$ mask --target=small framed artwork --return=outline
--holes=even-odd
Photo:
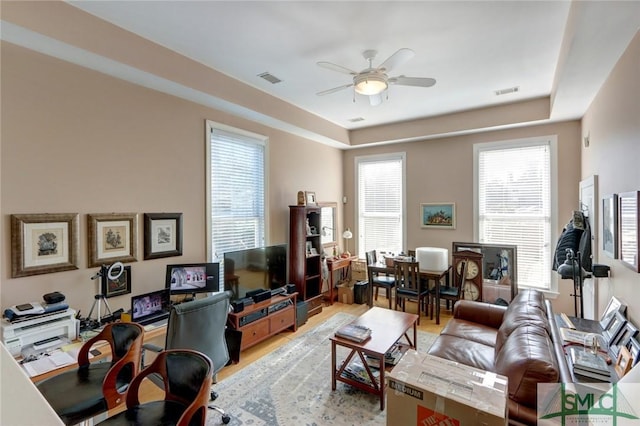
[[[609,324],[608,328],[604,330],[603,334],[610,347],[616,339],[618,335],[625,325],[627,321],[625,317],[618,310],[615,315]]]
[[[122,273],[119,277],[115,279],[111,279],[106,275],[102,276],[102,294],[107,298],[113,297],[126,294],[131,293],[131,266],[125,266]]]
[[[615,297],[612,297],[609,302],[599,321],[601,326],[602,330],[606,330],[617,312],[619,311],[623,316],[626,312],[626,305],[622,304],[620,300]]]
[[[619,377],[620,378],[624,376],[632,367],[632,357],[630,353],[626,347],[621,347],[619,355],[618,353],[617,360],[615,366],[615,370]]]
[[[110,213],[106,214],[88,214],[88,233],[89,267],[94,267],[117,262],[133,262],[137,261],[137,215],[134,213]]]
[[[144,260],[182,255],[182,213],[144,213]]]
[[[632,359],[632,367],[639,363],[640,361],[640,343],[637,338],[631,338],[626,346],[629,351],[631,355]]]
[[[421,203],[420,208],[421,228],[447,229],[455,229],[456,225],[455,207],[455,203]]]
[[[618,256],[617,237],[618,225],[617,221],[618,217],[617,212],[618,198],[616,193],[603,198],[602,203],[602,231],[603,229],[602,238],[602,248],[604,253],[610,257],[616,259]]]
[[[11,277],[13,278],[78,269],[77,262],[79,239],[79,222],[77,213],[64,213],[60,214],[21,214],[11,215]]]
[[[619,238],[618,249],[619,258],[625,265],[637,272],[640,272],[639,249],[639,238],[640,226],[639,222],[640,216],[640,190],[618,194],[618,218]]]
[[[307,191],[305,191],[305,197],[306,205],[309,206],[316,206],[317,204],[316,196],[315,192]]]

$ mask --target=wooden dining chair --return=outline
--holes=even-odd
[[[389,309],[392,309],[392,291],[396,284],[393,274],[390,275],[373,270],[372,266],[376,265],[377,261],[376,250],[365,252],[369,284],[375,288],[374,300],[378,299],[379,288],[384,288],[388,299]]]
[[[433,319],[435,304],[443,300],[447,300],[447,309],[449,306],[449,302],[451,302],[451,311],[457,301],[464,297],[464,288],[467,266],[467,261],[460,261],[460,272],[459,276],[452,268],[453,280],[453,285],[447,286],[440,286],[439,293],[439,300],[436,300],[435,288],[429,289],[429,303],[431,307],[430,314],[431,319]]]
[[[420,323],[420,314],[423,310],[426,316],[427,310],[427,303],[429,299],[429,290],[424,282],[420,279],[419,264],[417,261],[410,261],[396,260],[394,263],[394,277],[396,284],[396,309],[400,307],[404,313],[406,310],[406,304],[407,300],[415,300],[418,304],[418,326]]]

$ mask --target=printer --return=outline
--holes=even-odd
[[[70,308],[63,311],[58,311],[30,317],[9,322],[6,318],[2,319],[1,329],[2,333],[1,336],[2,342],[9,351],[15,357],[20,356],[24,349],[32,349],[45,348],[52,344],[61,343],[63,338],[69,341],[75,340],[78,336],[79,326],[79,322],[76,318],[76,311]]]

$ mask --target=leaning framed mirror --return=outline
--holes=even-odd
[[[337,203],[335,202],[319,202],[318,204],[321,208],[321,227],[320,231],[321,237],[321,243],[325,248],[337,245],[336,217]]]

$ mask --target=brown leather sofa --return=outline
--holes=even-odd
[[[429,354],[455,361],[484,370],[494,372],[508,377],[509,411],[509,419],[511,424],[536,424],[537,383],[570,382],[570,375],[567,369],[561,340],[557,334],[554,317],[550,303],[545,300],[543,293],[535,290],[521,290],[508,307],[463,300],[457,302],[454,308],[453,317],[447,324],[429,350]]]

